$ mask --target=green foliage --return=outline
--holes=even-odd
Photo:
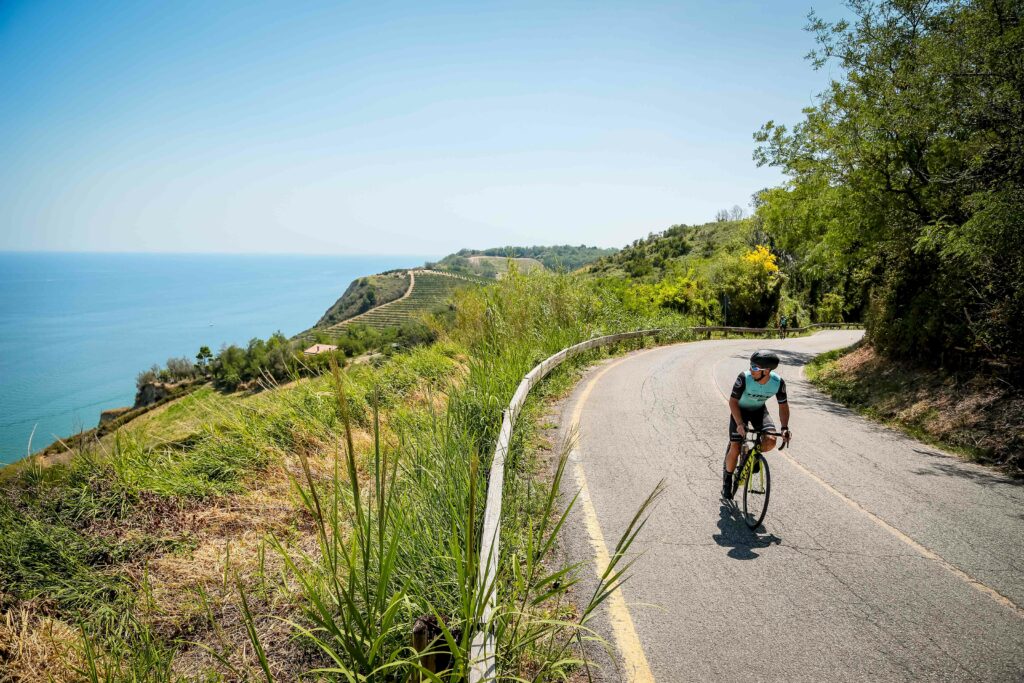
[[[817,68],[833,62],[842,74],[792,130],[769,121],[757,135],[757,162],[781,167],[791,178],[785,187],[760,193],[758,215],[782,252],[793,260],[795,285],[807,289],[809,302],[818,308],[829,292],[842,296],[847,310],[853,317],[868,309],[868,336],[879,350],[893,357],[961,364],[982,358],[1021,368],[1024,348],[1020,333],[1024,307],[1021,295],[1024,169],[1024,66],[1018,56],[1024,52],[1024,6],[1009,1],[972,2],[893,0],[877,3],[853,0],[854,21],[831,24],[813,16],[810,26],[821,48],[811,56]]]
[[[426,267],[438,267],[456,272],[475,273],[479,270],[472,267],[466,257],[475,256],[489,256],[511,258],[524,258],[535,259],[551,271],[574,271],[587,264],[614,253],[616,249],[603,249],[596,247],[565,245],[543,246],[521,247],[509,246],[482,250],[464,249],[443,259],[436,263],[428,263]],[[487,267],[486,262],[483,267]]]
[[[817,310],[817,318],[819,322],[832,323],[836,323],[843,322],[843,315],[844,301],[842,296],[835,292],[829,292],[823,296],[821,303]]]
[[[119,560],[124,560],[129,549],[107,541],[88,537],[61,522],[40,520],[27,512],[0,502],[0,575],[4,576],[3,585],[12,600],[42,600],[79,619],[90,619],[105,627],[118,620],[117,608],[131,603],[131,587],[123,578],[111,578],[104,575],[104,568]]]
[[[635,240],[631,245],[616,253],[605,257],[595,263],[587,271],[597,275],[626,275],[635,279],[647,278],[656,279],[662,275],[671,262],[691,252],[694,248],[693,229],[685,225],[674,225],[662,232],[650,234],[647,238]]]
[[[759,228],[759,223],[749,220],[732,221],[724,220],[699,226],[678,225],[635,242],[621,251],[592,265],[588,270],[625,301],[631,310],[649,312],[661,308],[693,316],[701,324],[714,321],[725,322],[723,302],[728,297],[728,324],[744,326],[763,326],[776,319],[782,304],[787,278],[780,268],[777,254],[766,245],[770,240]],[[787,306],[797,312],[803,312],[800,302],[791,298]],[[630,284],[618,285],[619,280]]]
[[[631,284],[623,294],[628,309],[641,313],[654,314],[658,309],[662,308],[679,313],[696,316],[700,319],[707,319],[715,308],[715,301],[707,299],[710,293],[706,283],[700,280],[692,272],[685,275],[674,275],[653,283],[640,282]]]
[[[196,362],[200,369],[205,372],[208,365],[213,358],[212,352],[209,346],[203,345],[200,348],[196,356]]]
[[[211,364],[211,375],[218,386],[227,389],[235,389],[244,382],[263,381],[282,381],[294,376],[298,371],[299,365],[293,346],[285,336],[278,331],[265,341],[254,337],[244,349],[235,345],[224,347]]]
[[[331,333],[326,331],[318,337],[318,341],[337,346],[341,358],[354,358],[370,352],[377,352],[388,355],[431,343],[437,339],[437,331],[423,322],[415,320],[408,320],[397,326],[387,327],[376,327],[355,322],[344,326]],[[333,354],[322,353],[303,360],[304,370],[323,372],[328,368]]]
[[[710,276],[715,294],[719,297],[728,297],[728,312],[723,321],[729,325],[761,327],[767,325],[778,308],[783,280],[779,274],[778,269],[768,262],[749,257],[759,252],[749,252],[743,255],[723,255],[718,257],[711,266]]]

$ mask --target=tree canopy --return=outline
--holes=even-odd
[[[841,75],[792,129],[769,120],[756,135],[755,161],[782,168],[790,179],[784,186],[759,193],[757,215],[779,251],[794,260],[793,277],[817,296],[842,296],[848,309],[866,310],[869,337],[881,353],[943,364],[988,360],[1016,368],[1021,366],[1024,310],[1024,82],[1024,5],[1016,1],[852,0],[853,20],[830,23],[812,14],[808,29],[815,34],[818,47],[809,56],[815,68],[835,64]]]

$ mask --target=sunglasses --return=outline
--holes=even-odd
[[[762,370],[764,370],[767,368],[762,368],[754,364],[751,364],[750,368],[752,372],[758,372]]]

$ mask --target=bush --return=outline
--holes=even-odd
[[[195,365],[190,359],[183,357],[177,358],[169,358],[166,364],[167,371],[171,378],[177,381],[194,378],[197,373]]]
[[[161,370],[159,366],[154,364],[150,369],[142,371],[137,375],[136,382],[137,389],[141,389],[145,385],[154,383],[158,380]]]

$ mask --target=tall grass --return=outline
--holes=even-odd
[[[525,555],[503,565],[496,584],[483,586],[476,583],[483,478],[465,431],[452,432],[450,423],[434,422],[430,431],[406,424],[400,451],[383,449],[375,409],[372,466],[368,482],[361,481],[342,379],[336,366],[333,371],[344,434],[332,476],[326,483],[319,481],[303,457],[302,477],[294,481],[307,511],[317,523],[318,552],[309,553],[275,540],[274,544],[301,588],[307,625],[294,624],[332,663],[308,673],[315,675],[335,675],[345,680],[464,680],[471,665],[471,642],[481,624],[483,608],[491,591],[500,591],[500,606],[487,626],[496,633],[506,665],[513,670],[527,654],[534,665],[533,681],[560,679],[583,661],[572,645],[586,632],[596,609],[621,582],[630,564],[627,552],[643,525],[650,505],[661,492],[660,486],[643,502],[616,547],[611,562],[576,620],[551,617],[546,604],[566,600],[567,591],[577,583],[576,567],[549,567],[559,530],[563,528],[570,509],[555,512],[569,450],[562,452],[536,521],[525,530]],[[436,637],[422,653],[410,647],[411,624],[418,616],[429,616],[437,627]],[[421,663],[428,657],[444,662],[440,671],[431,670]]]
[[[504,671],[515,672],[528,659],[532,680],[560,679],[584,660],[578,644],[597,608],[621,582],[630,564],[629,550],[660,487],[641,506],[616,547],[610,564],[577,616],[560,615],[557,607],[577,581],[577,567],[559,567],[552,557],[557,537],[570,511],[557,509],[568,451],[561,453],[551,483],[525,489],[539,499],[514,543],[522,552],[502,561],[495,585],[477,585],[478,547],[488,464],[477,455],[491,452],[502,409],[524,373],[546,355],[624,322],[597,315],[608,302],[567,276],[520,277],[514,273],[499,286],[466,293],[456,304],[459,318],[450,338],[470,351],[469,372],[464,384],[448,387],[448,402],[443,414],[407,416],[392,423],[398,439],[392,447],[381,443],[378,400],[372,399],[373,452],[361,458],[352,439],[351,403],[340,370],[332,369],[342,431],[332,477],[320,482],[303,458],[303,476],[294,482],[308,514],[317,522],[319,544],[315,554],[275,542],[302,591],[306,625],[296,625],[333,664],[311,673],[336,675],[346,680],[403,680],[413,677],[435,680],[464,680],[471,665],[471,642],[479,628],[489,593],[498,591],[499,606],[486,626],[497,635]],[[424,615],[436,626],[435,638],[424,654],[410,648],[411,624]],[[443,663],[441,671],[428,671],[422,664],[428,656]],[[358,462],[371,463],[367,482],[361,479]],[[511,476],[508,492],[520,496],[524,490]]]
[[[19,566],[16,600],[51,600],[56,613],[82,626],[81,675],[92,680],[171,680],[174,657],[188,643],[153,631],[139,602],[138,581],[117,572],[124,558],[161,552],[160,541],[141,535],[130,547],[117,540],[98,558],[103,543],[90,544],[90,524],[132,519],[154,503],[187,506],[259,487],[259,474],[270,467],[289,472],[301,516],[312,523],[315,545],[303,545],[301,536],[276,534],[268,542],[285,568],[281,591],[295,601],[290,622],[296,636],[319,655],[310,677],[347,680],[462,680],[472,664],[470,646],[475,634],[486,625],[498,640],[503,675],[538,680],[559,679],[584,659],[579,647],[595,610],[624,577],[629,550],[659,489],[639,507],[595,593],[575,612],[565,609],[578,567],[560,567],[552,554],[568,511],[559,507],[566,453],[561,453],[550,480],[531,471],[521,456],[522,438],[514,440],[506,483],[506,502],[517,514],[494,585],[477,585],[480,527],[492,452],[502,410],[525,373],[549,354],[595,335],[650,326],[682,326],[682,318],[654,318],[631,310],[595,284],[567,275],[535,274],[523,277],[514,271],[493,286],[462,290],[455,303],[455,320],[435,345],[391,358],[381,366],[358,365],[240,402],[210,401],[209,418],[176,443],[160,442],[139,431],[122,430],[116,440],[73,459],[67,466],[24,471],[0,497],[0,527],[21,530],[0,542],[0,568]],[[274,655],[280,644],[263,640],[257,587],[239,577],[236,587],[241,618],[259,674],[267,679],[303,673],[282,670]],[[414,622],[422,617],[432,630],[427,652],[414,652],[410,638]],[[101,627],[87,615],[87,604],[105,604],[113,616]],[[492,591],[498,595],[498,609],[482,624],[483,607]],[[226,649],[215,656],[230,676],[240,675]],[[34,558],[35,565],[14,565],[18,555]],[[35,548],[59,548],[52,556]],[[5,576],[0,591],[12,592]]]

